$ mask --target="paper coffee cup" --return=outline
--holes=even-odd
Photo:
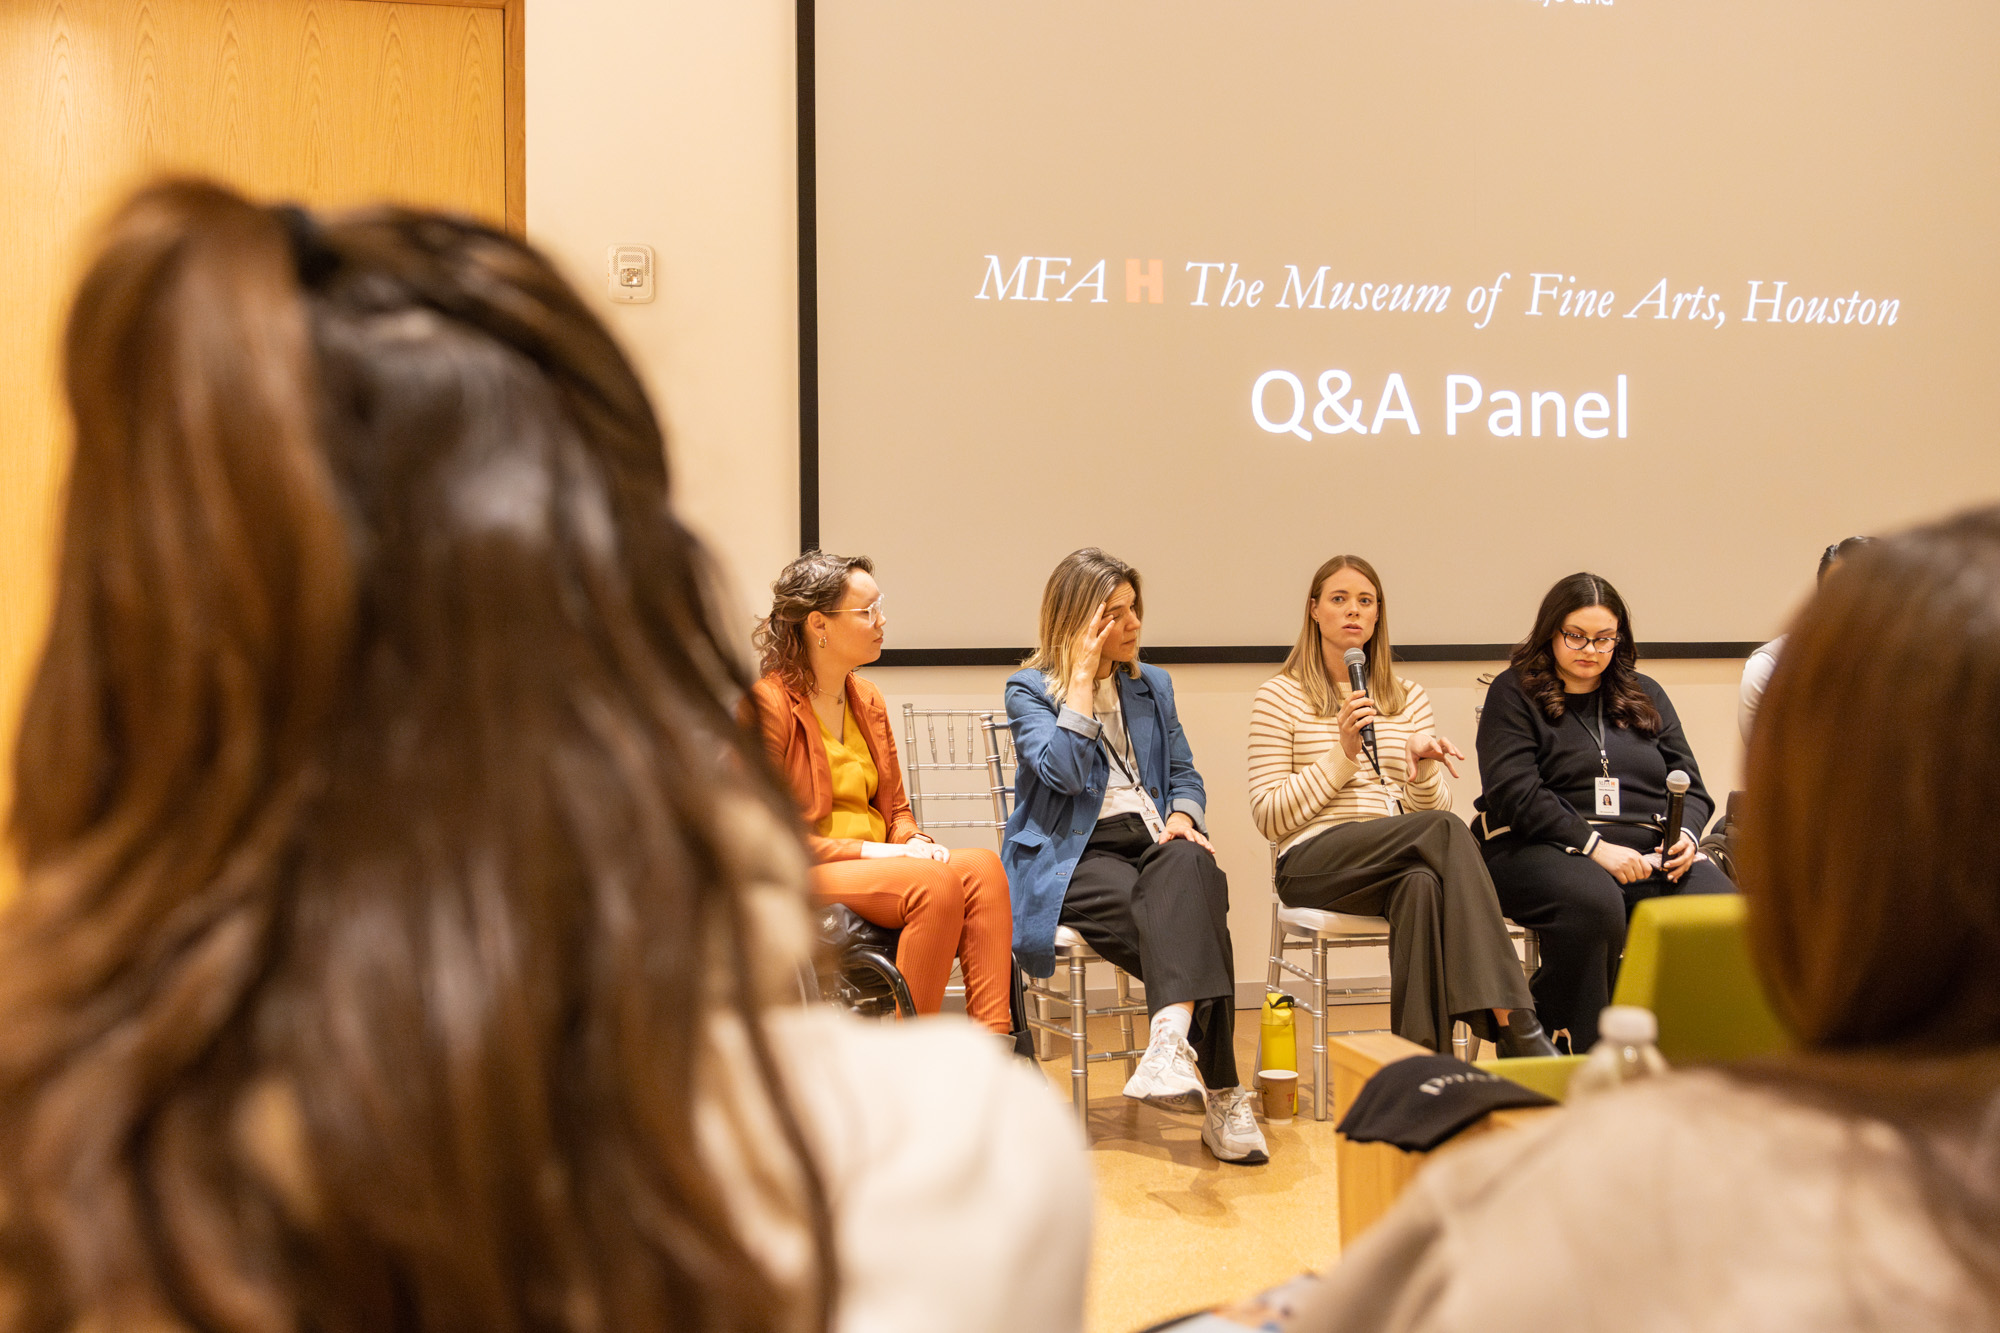
[[[1262,1094],[1263,1114],[1266,1121],[1272,1123],[1286,1123],[1296,1114],[1298,1073],[1288,1070],[1263,1070],[1258,1072],[1257,1079]]]

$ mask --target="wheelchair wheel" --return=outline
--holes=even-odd
[[[884,1018],[896,1017],[915,1018],[916,1012],[913,999],[900,972],[885,954],[873,948],[857,947],[842,953],[838,969],[832,976],[821,976],[820,981],[822,999],[865,1017]]]
[[[1700,842],[1699,848],[1733,883],[1738,882],[1737,870],[1734,864],[1729,837],[1725,834],[1712,833]]]

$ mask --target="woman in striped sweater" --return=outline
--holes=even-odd
[[[1444,772],[1455,775],[1463,753],[1434,730],[1431,708],[1422,687],[1393,674],[1385,603],[1374,567],[1358,556],[1342,555],[1323,563],[1310,584],[1301,634],[1282,671],[1261,687],[1254,701],[1249,743],[1250,796],[1253,819],[1278,849],[1276,889],[1287,906],[1384,916],[1390,923],[1391,1025],[1398,1034],[1435,1050],[1448,1050],[1453,1021],[1466,1021],[1505,1056],[1554,1053],[1539,1024],[1475,838],[1453,814]],[[1349,690],[1343,657],[1352,648],[1366,654],[1366,691]],[[1373,725],[1377,754],[1370,756],[1362,731]]]

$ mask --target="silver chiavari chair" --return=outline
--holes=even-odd
[[[1073,1106],[1087,1135],[1087,1074],[1090,1063],[1123,1061],[1128,1078],[1145,1050],[1136,1033],[1134,1019],[1147,1014],[1145,1002],[1132,998],[1130,974],[1104,960],[1069,926],[1058,926],[1055,942],[1056,962],[1066,984],[1062,989],[1016,970],[1027,1002],[1027,1022],[1035,1032],[1068,1041],[1071,1056],[1070,1073]],[[989,796],[994,824],[1003,829],[1012,811],[1016,757],[1012,733],[1004,713],[989,712],[982,715]],[[1086,986],[1087,967],[1091,962],[1104,962],[1113,972],[1114,1000],[1110,1005],[1090,1006]],[[1121,1049],[1091,1052],[1088,1025],[1092,1017],[1114,1017],[1119,1020]],[[1063,1010],[1061,1022],[1047,1017],[1051,1006]]]

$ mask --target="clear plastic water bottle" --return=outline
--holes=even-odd
[[[1599,1039],[1571,1080],[1569,1095],[1572,1099],[1614,1090],[1629,1082],[1665,1073],[1670,1069],[1657,1047],[1657,1018],[1651,1010],[1636,1006],[1610,1006],[1600,1012]]]

